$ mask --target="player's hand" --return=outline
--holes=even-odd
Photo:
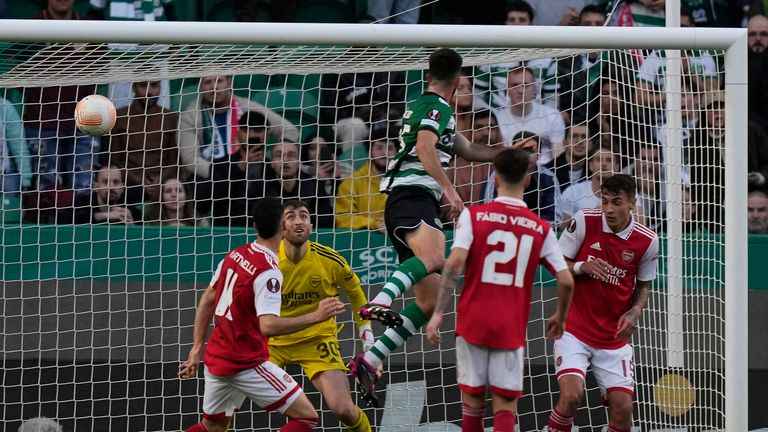
[[[455,220],[460,215],[464,208],[464,204],[461,198],[458,194],[455,189],[449,187],[444,193],[443,197],[448,205],[449,206],[446,212],[446,216],[448,220]]]
[[[319,302],[318,307],[315,313],[317,316],[317,322],[321,322],[338,315],[343,312],[345,307],[343,303],[336,297],[329,297],[324,299]]]
[[[547,324],[547,333],[546,335],[547,339],[557,339],[561,338],[564,332],[565,326],[565,317],[564,317],[557,313],[555,313],[548,319]]]
[[[614,337],[617,339],[628,339],[634,333],[637,324],[639,320],[640,314],[635,308],[631,308],[631,309],[622,315],[619,320],[617,327],[617,331]]]
[[[596,258],[589,261],[584,261],[580,268],[583,273],[593,275],[601,279],[605,279],[610,275],[611,269],[611,265],[607,263],[604,259],[600,258]]]
[[[178,376],[183,379],[193,378],[197,376],[197,372],[199,364],[200,353],[196,350],[192,349],[189,354],[187,361],[181,362],[179,369]]]
[[[427,326],[426,333],[427,338],[431,343],[435,345],[439,345],[441,341],[439,330],[443,320],[443,315],[440,313],[433,313],[429,321]]]

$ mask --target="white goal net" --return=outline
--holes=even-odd
[[[728,384],[736,401],[746,377],[732,373],[747,361],[729,355],[745,332],[745,320],[725,320],[732,296],[745,295],[746,283],[725,289],[746,259],[726,247],[728,241],[742,241],[746,198],[725,180],[741,166],[743,152],[726,147],[746,123],[732,118],[747,115],[726,110],[726,99],[742,76],[731,76],[724,52],[738,34],[695,33],[670,31],[666,40],[637,29],[576,29],[571,49],[563,41],[566,33],[546,29],[490,32],[473,27],[410,28],[399,35],[380,26],[284,26],[281,33],[258,39],[265,26],[235,26],[235,30],[252,29],[256,33],[240,41],[217,25],[196,23],[166,32],[158,25],[139,38],[123,23],[100,38],[69,27],[60,42],[39,42],[47,29],[32,21],[24,36],[0,34],[0,166],[2,170],[0,321],[0,422],[10,431],[34,416],[56,419],[66,431],[182,431],[200,418],[203,381],[177,379],[178,365],[190,349],[196,304],[223,254],[255,237],[246,217],[249,205],[262,196],[298,197],[310,203],[315,229],[313,239],[338,251],[353,266],[370,300],[396,267],[397,255],[381,229],[384,195],[378,195],[377,171],[397,144],[398,127],[407,103],[423,93],[428,55],[438,46],[457,47],[466,68],[453,103],[458,131],[479,145],[508,146],[520,139],[537,139],[539,163],[526,197],[529,206],[558,228],[579,209],[594,206],[600,178],[620,171],[636,176],[639,188],[638,218],[661,235],[660,269],[638,331],[634,336],[636,393],[633,425],[641,430],[716,430],[742,415],[725,403]],[[461,411],[452,337],[435,348],[419,333],[389,357],[381,387],[379,409],[365,409],[376,431],[459,430]],[[535,284],[526,355],[525,394],[517,406],[520,430],[543,430],[558,396],[551,342],[542,337],[556,298],[553,277],[542,271]],[[74,103],[92,92],[110,97],[118,109],[116,128],[101,138],[86,136],[74,128]],[[448,172],[468,206],[494,197],[489,165],[454,159]],[[601,430],[608,420],[594,379],[588,378],[586,398],[574,421],[579,430]],[[245,402],[230,430],[277,430],[285,421]],[[320,410],[322,430],[344,429],[300,370],[288,367]],[[350,311],[340,318],[340,353],[345,360],[361,350]],[[413,300],[411,292],[393,304],[397,310]],[[493,48],[504,35],[510,48]],[[217,34],[219,44],[198,35]],[[444,328],[453,329],[453,309]]]

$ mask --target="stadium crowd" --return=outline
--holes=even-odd
[[[24,223],[100,223],[246,227],[248,204],[258,197],[300,198],[308,204],[315,227],[382,230],[385,195],[379,193],[379,181],[399,147],[398,130],[410,96],[404,72],[324,74],[319,81],[319,117],[313,131],[239,92],[231,76],[200,77],[196,93],[173,112],[169,81],[110,84],[108,94],[118,108],[115,129],[99,139],[76,130],[72,114],[77,100],[96,91],[95,85],[25,88],[19,105],[0,97],[0,187],[5,195],[21,200]],[[655,230],[665,230],[666,195],[663,162],[666,142],[665,77],[666,60],[664,51],[624,51],[596,53],[467,68],[453,101],[458,131],[476,144],[507,147],[525,140],[537,159],[536,170],[524,197],[530,208],[558,227],[578,211],[599,204],[599,174],[628,173],[638,178],[640,218]],[[723,226],[724,79],[722,53],[684,51],[681,103],[683,114],[683,230],[718,232]],[[749,53],[749,232],[768,233],[768,79],[768,21],[765,1],[682,1],[681,26],[747,26]],[[444,2],[444,17],[448,22],[478,24],[593,26],[664,26],[664,0],[608,1],[502,0],[480,6],[460,1]],[[138,9],[138,2],[91,0],[85,17],[75,11],[75,0],[52,0],[32,18],[51,19],[177,20],[180,2],[154,0],[154,7]],[[465,204],[488,202],[495,197],[492,165],[455,158],[448,169]],[[435,22],[435,8],[417,9],[419,1],[375,2],[361,16],[359,21],[407,23]],[[248,22],[265,13],[256,0],[234,1],[234,19]],[[276,21],[294,20],[302,1],[273,2],[269,15]]]

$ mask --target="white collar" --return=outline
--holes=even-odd
[[[276,261],[278,260],[278,258],[276,254],[270,249],[257,243],[256,241],[253,241],[250,246],[254,249],[265,253]]]
[[[626,228],[622,231],[618,233],[614,233],[607,223],[604,214],[601,214],[602,224],[603,228],[603,232],[608,233],[612,233],[625,240],[628,239],[633,229],[634,229],[635,221],[634,217],[630,214],[630,222]]]
[[[527,208],[527,204],[524,201],[517,198],[505,196],[498,196],[498,197],[494,199],[494,201],[499,202],[506,204],[524,207]]]

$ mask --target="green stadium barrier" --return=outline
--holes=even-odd
[[[20,225],[4,227],[0,248],[0,277],[5,281],[22,280],[80,279],[147,281],[198,281],[204,283],[208,280],[215,266],[228,250],[252,240],[253,231],[206,227],[112,226],[65,225],[55,226]],[[385,236],[377,232],[337,230],[319,230],[313,238],[319,242],[334,246],[351,264],[364,284],[377,284],[383,282],[396,265],[396,253]],[[709,289],[722,289],[724,249],[719,236],[705,235],[684,240],[684,284],[686,288]],[[752,235],[749,240],[749,289],[768,290],[768,276],[761,267],[768,257],[768,235]],[[660,261],[658,288],[663,288],[665,277],[665,263]],[[544,271],[540,271],[537,279],[551,285],[553,279]],[[660,253],[664,254],[665,242],[662,238]],[[453,234],[448,232],[449,245]]]

